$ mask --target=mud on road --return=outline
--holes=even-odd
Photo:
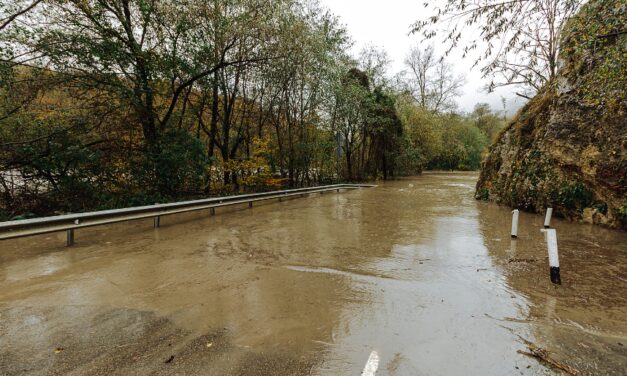
[[[0,242],[0,375],[174,375],[359,375],[375,351],[377,375],[559,375],[557,370],[517,351],[528,351],[528,342],[547,350],[552,360],[578,369],[581,374],[621,374],[627,366],[627,234],[553,219],[560,249],[562,286],[551,285],[541,217],[521,212],[518,241],[509,239],[510,210],[473,199],[476,173],[431,173],[382,184],[378,188],[319,195],[256,206],[219,210],[216,216],[199,213],[162,218],[162,228],[152,230],[152,222],[142,221],[77,231],[75,247],[65,248],[62,234]]]

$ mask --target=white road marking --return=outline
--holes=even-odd
[[[376,373],[378,368],[379,362],[379,356],[377,352],[376,351],[372,351],[364,368],[361,374],[363,376],[374,376]]]

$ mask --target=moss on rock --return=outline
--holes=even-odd
[[[624,113],[627,106],[624,59],[627,36],[620,28],[624,25],[627,2],[590,1],[566,26],[562,54],[562,67],[557,81],[548,85],[522,108],[514,119],[498,137],[484,160],[475,195],[477,199],[488,200],[533,212],[544,212],[545,208],[551,206],[557,215],[587,222],[625,229],[627,216],[627,162],[625,156],[627,141],[627,118]]]

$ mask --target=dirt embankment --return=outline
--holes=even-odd
[[[482,164],[482,170],[476,189],[476,198],[496,202],[534,212],[542,212],[551,205],[557,214],[571,219],[623,229],[627,227],[627,162],[625,157],[627,145],[627,83],[625,61],[627,41],[624,26],[626,6],[624,2],[604,1],[591,1],[564,27],[559,78],[529,102],[496,140]]]

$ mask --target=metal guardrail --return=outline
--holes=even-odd
[[[332,185],[249,194],[211,198],[205,199],[118,209],[81,213],[12,221],[0,222],[0,240],[2,240],[63,231],[67,231],[67,246],[74,245],[74,230],[89,227],[154,217],[154,226],[159,228],[161,216],[206,209],[210,209],[211,215],[215,215],[215,208],[220,207],[247,203],[252,208],[253,202],[290,197],[336,190],[353,189],[368,187],[375,187],[375,185],[357,184],[338,184]]]

